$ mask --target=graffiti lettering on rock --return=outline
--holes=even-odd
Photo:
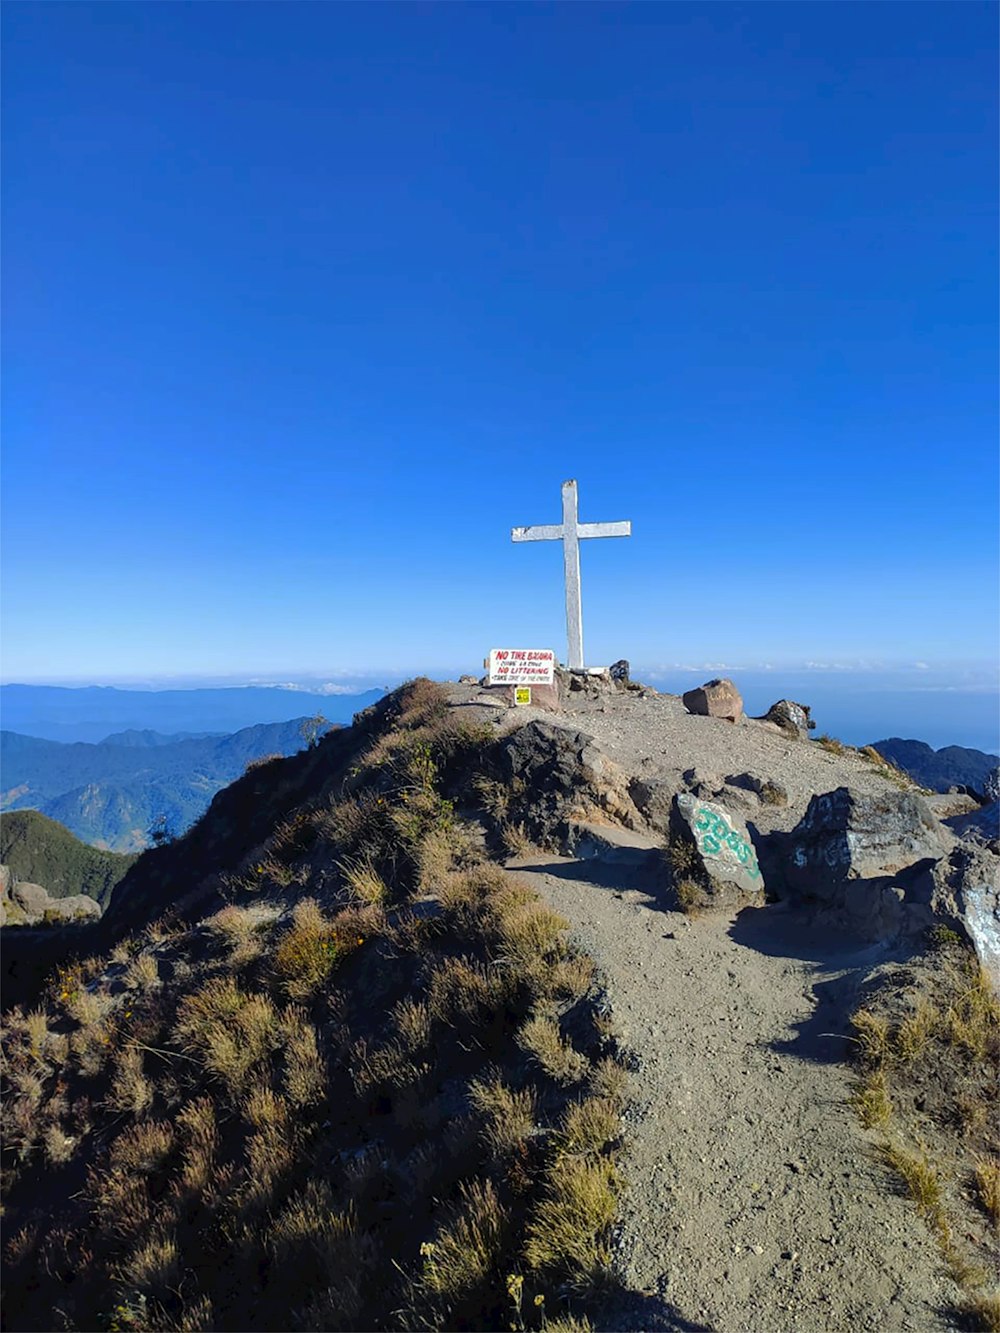
[[[738,860],[746,869],[750,878],[755,879],[760,876],[759,866],[752,846],[730,826],[725,818],[703,806],[698,810],[694,827],[699,835],[699,849],[705,856],[719,856],[728,852]]]

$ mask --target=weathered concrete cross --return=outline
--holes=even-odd
[[[584,669],[579,550],[579,540],[584,538],[627,537],[631,535],[631,521],[604,523],[579,523],[577,485],[574,479],[562,484],[563,521],[561,525],[541,525],[512,528],[512,541],[559,540],[563,541],[568,648],[568,665],[570,669]]]

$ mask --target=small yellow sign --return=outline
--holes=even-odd
[[[531,687],[525,686],[514,686],[514,701],[515,705],[522,706],[531,704]]]

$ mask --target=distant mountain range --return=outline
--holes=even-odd
[[[64,898],[79,894],[88,895],[106,908],[115,886],[137,859],[135,855],[121,855],[85,845],[60,824],[37,811],[25,809],[0,814],[0,863],[9,866],[16,880],[42,885],[52,898]]]
[[[118,852],[136,852],[151,844],[154,828],[169,834],[181,834],[205,811],[215,793],[241,775],[250,761],[274,754],[286,756],[305,748],[317,726],[311,718],[298,718],[288,721],[250,726],[230,735],[179,740],[146,730],[114,735],[99,744],[80,742],[68,744],[5,731],[0,732],[0,769],[3,773],[0,810],[36,809],[58,821],[84,842]]]
[[[947,792],[952,786],[966,786],[985,796],[996,797],[995,785],[1000,756],[974,749],[957,746],[948,746],[936,751],[922,741],[890,738],[873,743],[873,748],[923,786],[937,792]]]
[[[263,723],[287,722],[303,715],[321,713],[331,723],[349,723],[354,714],[383,696],[379,689],[353,695],[332,695],[270,687],[215,688],[159,691],[126,690],[113,687],[70,688],[47,686],[11,684],[0,686],[0,717],[4,728],[22,735],[63,742],[103,742],[114,735],[117,743],[131,746],[161,743],[133,739],[133,733],[155,732],[169,741],[232,733]]]

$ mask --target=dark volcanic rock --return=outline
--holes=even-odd
[[[893,874],[923,858],[938,859],[947,848],[948,837],[924,800],[910,792],[893,791],[871,796],[845,787],[812,798],[803,819],[786,838],[785,878],[790,887],[810,896],[824,897],[831,885],[847,879]]]
[[[665,834],[669,828],[670,814],[675,788],[671,783],[660,779],[633,778],[628,785],[629,795],[649,825]]]
[[[783,887],[795,896],[815,903],[819,911],[873,941],[916,936],[938,921],[966,932],[982,960],[1000,985],[1000,892],[997,887],[1000,859],[987,848],[969,843],[957,844],[951,832],[935,819],[925,799],[911,793],[898,791],[870,797],[844,787],[813,799],[798,826],[788,834],[774,834],[768,841],[770,851],[777,850]]]
[[[525,824],[536,841],[566,845],[573,822],[607,819],[633,829],[641,826],[642,820],[630,794],[625,773],[601,750],[592,737],[536,720],[506,736],[498,745],[498,763],[502,777],[512,793],[511,817]]]

